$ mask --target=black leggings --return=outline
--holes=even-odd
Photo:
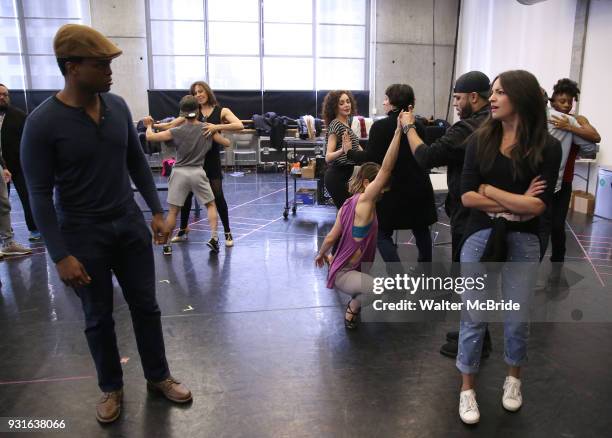
[[[348,182],[353,172],[353,166],[330,166],[325,170],[324,180],[325,186],[337,209],[341,208],[343,204],[351,195],[348,190]]]
[[[572,191],[572,182],[562,182],[561,189],[553,195],[551,204],[543,216],[544,231],[541,239],[543,242],[543,253],[547,248],[550,239],[552,246],[551,262],[564,262],[566,250],[566,240],[565,227]]]
[[[224,195],[222,185],[222,179],[209,179],[210,183],[215,199],[215,204],[224,228],[224,232],[229,233],[230,231],[228,207]],[[190,213],[192,206],[193,193],[190,191],[181,210],[180,230],[185,230],[188,225]]]

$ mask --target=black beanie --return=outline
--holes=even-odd
[[[452,90],[456,93],[461,93],[484,92],[490,90],[490,81],[487,75],[479,71],[471,71],[462,75],[456,80],[454,90]]]

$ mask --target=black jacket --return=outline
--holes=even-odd
[[[3,121],[0,134],[0,144],[2,149],[1,164],[14,174],[21,173],[20,154],[19,150],[26,117],[26,114],[18,108],[11,105],[9,105],[6,110],[4,121]]]
[[[450,219],[452,231],[456,233],[462,233],[470,211],[462,206],[460,187],[466,147],[466,140],[484,121],[490,115],[490,107],[487,105],[478,111],[473,113],[470,117],[460,121],[451,126],[444,135],[430,145],[423,144],[417,147],[414,155],[416,160],[423,169],[430,169],[434,167],[447,166],[447,175],[448,193],[445,203],[445,210]]]
[[[411,152],[406,136],[402,134],[398,158],[391,176],[390,190],[384,194],[382,198],[377,204],[377,214],[380,228],[385,230],[408,229],[431,225],[437,221],[433,188],[427,172],[419,166]],[[370,161],[381,164],[395,132],[399,111],[391,111],[386,118],[376,121],[371,127],[366,148],[362,151],[348,151],[348,158],[358,164]],[[417,131],[421,137],[425,135],[425,130],[419,121],[417,125]]]

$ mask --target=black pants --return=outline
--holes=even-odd
[[[209,179],[210,183],[215,199],[215,204],[224,228],[224,232],[229,233],[230,231],[228,206],[224,196],[221,179]],[[183,230],[187,228],[192,205],[193,193],[190,191],[181,210],[180,229]]]
[[[123,376],[115,333],[113,315],[113,292],[112,273],[116,276],[130,310],[132,321],[145,378],[152,381],[160,381],[170,376],[166,357],[159,309],[155,294],[155,273],[151,234],[140,211],[135,204],[129,213],[116,220],[102,223],[86,223],[67,220],[62,222],[62,233],[69,250],[84,266],[93,281],[88,286],[76,289],[85,315],[85,332],[90,351],[96,366],[99,388],[106,393],[123,387]]]
[[[564,262],[566,250],[566,238],[565,229],[566,219],[569,208],[572,190],[572,186],[571,182],[562,182],[561,189],[553,195],[552,202],[543,217],[544,222],[541,234],[543,252],[545,252],[550,238],[552,249],[551,262]]]
[[[29,197],[25,180],[24,176],[21,172],[17,172],[13,174],[11,181],[15,187],[23,208],[26,223],[27,227],[30,232],[37,232],[37,227],[34,221],[29,201]],[[8,193],[10,194],[10,184],[7,184]]]
[[[344,203],[351,195],[348,190],[348,182],[353,172],[353,166],[329,166],[325,172],[324,178],[325,186],[337,209],[340,209]]]
[[[393,241],[393,234],[394,230],[384,230],[379,228],[378,232],[377,245],[383,259],[387,263],[398,263],[401,261],[397,251],[397,247]],[[423,226],[424,227],[413,228],[412,230],[418,251],[418,262],[432,262],[432,241],[429,227]]]

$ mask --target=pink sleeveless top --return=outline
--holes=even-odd
[[[360,266],[362,262],[369,263],[373,262],[375,257],[377,237],[378,223],[376,213],[374,213],[374,217],[367,235],[360,241],[356,241],[351,234],[355,216],[355,210],[360,194],[356,194],[345,201],[342,207],[340,221],[342,228],[342,232],[336,254],[330,267],[328,275],[327,288],[334,288],[335,278],[338,271],[343,268],[347,268],[353,270],[361,270]],[[361,256],[354,265],[345,267],[357,249],[361,249]]]

